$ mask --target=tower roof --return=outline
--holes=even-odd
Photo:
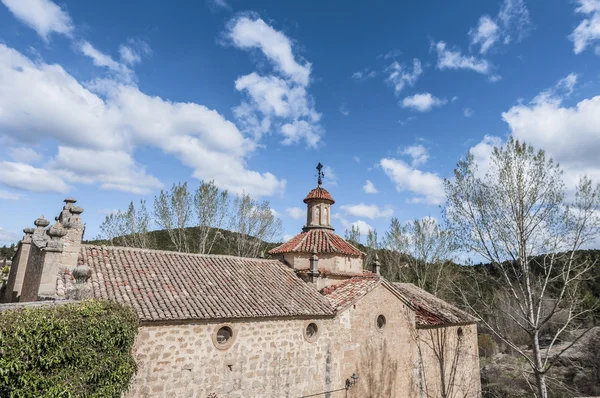
[[[312,200],[324,200],[330,202],[330,204],[334,204],[335,202],[330,193],[319,185],[318,187],[311,190],[307,195],[303,201],[305,202],[303,203],[308,203]]]
[[[316,248],[318,253],[332,253],[350,256],[362,257],[363,253],[355,247],[332,231],[327,229],[315,228],[304,231],[288,241],[277,247],[269,251],[270,254],[299,253],[311,253]]]

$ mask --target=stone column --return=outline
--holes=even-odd
[[[381,264],[379,260],[378,254],[376,253],[374,257],[374,259],[372,263],[372,272],[378,275],[380,275],[380,270]]]
[[[60,214],[57,219],[66,231],[66,235],[62,238],[63,248],[60,262],[62,268],[71,268],[76,266],[81,246],[85,227],[81,220],[81,214],[84,210],[80,207],[75,205],[76,199],[68,198],[64,200],[65,204]]]
[[[37,301],[40,280],[43,268],[44,258],[44,254],[43,250],[46,246],[48,238],[45,229],[49,224],[49,221],[42,216],[34,221],[36,228],[33,232],[31,240],[29,257],[28,256],[24,274],[23,283],[19,300],[20,302]]]
[[[308,279],[310,283],[316,283],[320,275],[318,267],[318,260],[317,251],[316,247],[314,247],[309,262],[310,260],[310,266],[308,274]]]
[[[32,235],[35,230],[34,228],[24,228],[23,231],[25,235],[19,243],[16,254],[13,259],[7,284],[6,289],[1,301],[5,303],[18,301],[18,298],[21,292],[25,273],[29,256],[31,243],[32,239]]]

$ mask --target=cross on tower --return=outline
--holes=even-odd
[[[322,177],[323,179],[325,175],[324,174],[322,171],[322,170],[324,166],[319,162],[316,168],[318,171],[318,185],[321,186],[322,184]]]

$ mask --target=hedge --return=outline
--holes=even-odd
[[[136,365],[131,353],[139,322],[133,310],[113,302],[89,300],[74,304],[8,310],[0,313],[0,397],[66,397],[120,397],[127,389],[130,380],[136,370]]]

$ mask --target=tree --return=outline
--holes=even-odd
[[[162,229],[166,230],[176,251],[181,252],[189,252],[189,247],[188,236],[186,228],[190,225],[192,213],[192,197],[187,188],[187,183],[173,185],[170,191],[161,190],[159,196],[154,199],[154,209],[155,223]]]
[[[146,206],[145,200],[141,200],[137,210],[132,202],[130,202],[128,210],[124,212],[120,210],[114,213],[107,215],[100,227],[100,237],[109,241],[111,245],[119,244],[128,247],[148,248],[151,246],[149,234],[149,230],[150,218]]]
[[[223,228],[227,220],[229,214],[230,202],[228,191],[222,191],[217,188],[213,181],[207,183],[202,180],[194,196],[194,207],[197,218],[198,233],[199,241],[198,252],[204,254],[211,253],[214,245],[220,233],[219,229]]]
[[[451,233],[440,226],[434,218],[426,217],[420,220],[414,220],[402,225],[397,218],[393,218],[384,239],[384,246],[388,249],[384,256],[384,262],[398,273],[400,279],[406,282],[411,282],[437,296],[443,288],[448,285],[448,279],[447,266],[453,255],[454,249],[454,244]]]
[[[589,179],[583,176],[572,197],[567,198],[561,168],[541,150],[536,151],[533,147],[515,140],[511,137],[504,147],[494,148],[487,173],[481,177],[472,154],[459,161],[452,180],[445,180],[447,199],[444,214],[447,225],[453,230],[462,249],[480,256],[491,263],[490,267],[476,274],[486,276],[486,282],[501,286],[511,299],[503,300],[503,307],[489,306],[489,298],[476,292],[481,285],[474,279],[472,284],[474,293],[462,292],[464,303],[480,318],[484,326],[526,360],[535,377],[537,395],[548,398],[547,373],[566,348],[552,355],[551,351],[563,333],[574,327],[578,327],[582,318],[590,309],[581,306],[582,300],[579,288],[595,262],[577,257],[575,252],[598,237],[600,232],[600,186],[593,187]],[[520,347],[510,335],[497,326],[499,317],[515,325],[527,335],[531,346],[531,352]],[[550,336],[542,336],[543,331],[551,326]],[[474,297],[480,301],[477,305],[468,297]],[[542,337],[546,346],[542,347]]]
[[[356,246],[360,243],[360,228],[356,225],[351,225],[351,229],[350,230],[346,229],[344,234],[345,240]]]
[[[245,257],[258,257],[264,248],[264,242],[270,242],[279,240],[282,234],[282,224],[280,219],[276,217],[272,210],[268,201],[258,202],[250,197],[248,194],[238,194],[233,201],[233,212],[230,223],[230,230],[238,233],[233,235],[230,242],[231,252],[238,256]]]

